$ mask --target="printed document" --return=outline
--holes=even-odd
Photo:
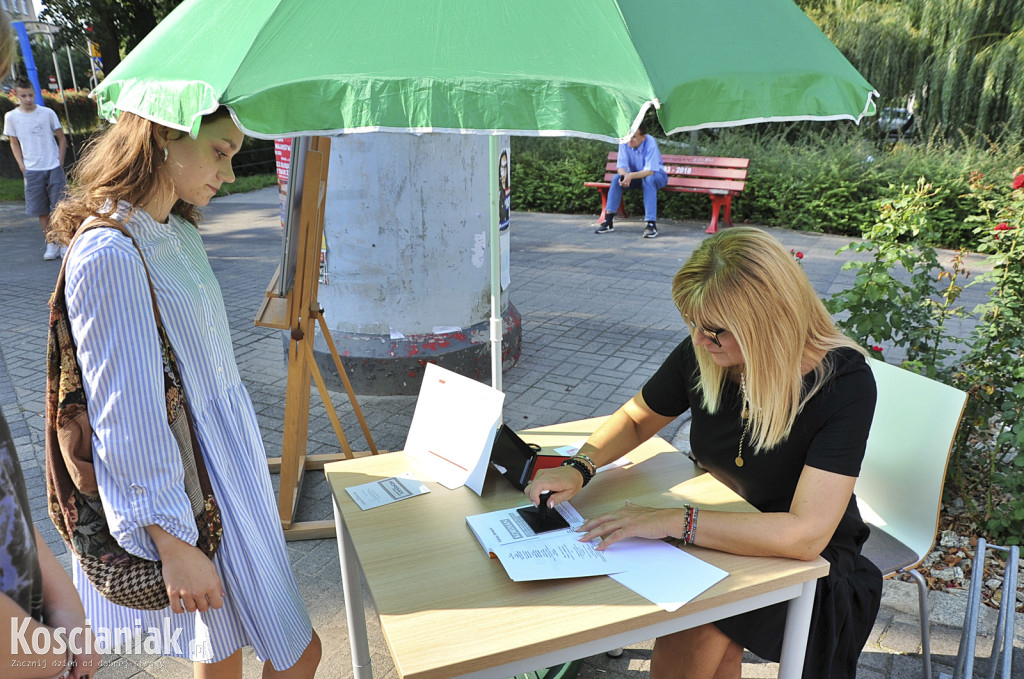
[[[514,508],[501,510],[467,517],[467,523],[485,551],[497,557],[512,581],[525,581],[606,575],[669,612],[674,611],[726,577],[728,573],[699,559],[664,541],[641,538],[629,538],[600,551],[595,549],[600,541],[580,542],[581,533],[575,531],[585,520],[567,501],[553,508],[570,524],[569,528],[538,534],[531,529]]]
[[[498,547],[555,535],[560,535],[574,541],[581,535],[574,530],[585,522],[583,518],[568,502],[562,502],[550,511],[554,511],[561,515],[570,527],[537,535],[517,511],[517,507],[466,517],[467,523],[482,546],[487,553],[495,554]],[[530,506],[528,503],[520,506]]]
[[[494,552],[513,581],[525,581],[603,575],[614,573],[622,568],[620,560],[608,559],[607,552],[596,551],[599,539],[589,543],[579,542],[580,533],[568,534],[554,531],[529,540],[517,542],[497,547]]]
[[[410,473],[406,472],[398,476],[349,487],[345,489],[359,507],[363,510],[370,509],[429,492],[428,488]]]

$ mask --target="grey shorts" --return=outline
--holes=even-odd
[[[58,202],[65,196],[66,182],[65,173],[59,166],[50,170],[32,170],[26,171],[24,180],[26,207],[26,213],[33,216],[41,216],[50,214]]]

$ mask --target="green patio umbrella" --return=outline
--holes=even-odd
[[[791,0],[377,0],[368,3],[321,0],[185,0],[94,91],[104,118],[125,109],[176,128],[192,131],[201,115],[228,104],[245,133],[261,138],[387,130],[527,135],[572,135],[610,140],[627,138],[647,109],[654,106],[666,132],[785,120],[855,120],[874,113],[875,91]]]
[[[492,134],[490,168],[496,167],[496,134],[578,136],[609,140],[626,140],[652,106],[667,133],[770,121],[859,119],[874,112],[877,93],[791,0],[373,0],[186,0],[158,25],[94,91],[103,117],[116,118],[118,111],[129,111],[175,128],[197,133],[200,116],[229,105],[240,128],[252,137],[273,138],[378,131]],[[498,250],[492,246],[492,386],[501,389]],[[493,199],[491,222],[497,230],[497,202]]]

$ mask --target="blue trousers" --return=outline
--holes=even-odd
[[[639,180],[633,179],[626,190],[642,189],[645,214],[645,221],[657,221],[657,191],[667,185],[668,177],[664,171],[656,171],[655,173]],[[619,183],[617,176],[611,181],[606,206],[607,214],[613,215],[618,211],[624,189]]]

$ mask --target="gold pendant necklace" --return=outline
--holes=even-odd
[[[747,394],[745,386],[745,370],[741,375],[741,391],[742,397],[741,418],[745,421],[745,425],[739,441],[738,452],[734,462],[737,467],[743,467],[744,463],[743,456],[743,442],[747,435],[750,425],[750,414],[748,404]]]

